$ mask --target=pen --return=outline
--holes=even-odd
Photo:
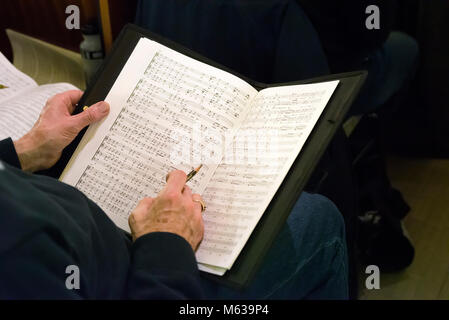
[[[198,172],[202,166],[202,164],[195,169],[189,172],[187,176],[186,182],[187,182],[195,176]]]
[[[9,88],[7,86],[0,84],[0,89]]]

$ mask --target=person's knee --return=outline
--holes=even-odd
[[[289,217],[289,225],[294,227],[294,226],[299,224],[303,226],[303,232],[308,233],[310,237],[318,235],[319,242],[327,241],[331,241],[338,239],[344,242],[345,240],[345,225],[342,215],[332,201],[322,195],[303,192],[294,209],[295,213]]]
[[[294,267],[299,278],[304,286],[304,278],[309,285],[308,294],[315,292],[318,296],[318,290],[321,297],[335,295],[330,292],[335,292],[342,297],[346,297],[347,289],[347,251],[344,220],[340,212],[331,200],[321,195],[305,193],[305,191],[298,200],[293,211],[288,220],[288,226],[293,239],[293,245],[297,254],[297,258]]]
[[[327,232],[330,236],[338,236],[344,238],[345,234],[345,226],[343,217],[341,213],[338,209],[333,202],[326,197],[318,194],[313,194],[315,195],[311,195],[315,204],[316,217],[320,219],[318,221],[326,233]]]
[[[393,31],[390,36],[391,39],[399,46],[403,47],[410,55],[411,56],[415,57],[419,55],[419,46],[417,42],[414,38],[407,34],[399,31]]]
[[[386,48],[393,51],[392,56],[396,57],[394,63],[397,65],[402,66],[403,72],[410,71],[415,71],[416,67],[419,57],[420,51],[419,46],[416,40],[412,37],[407,34],[397,31],[395,31],[390,34],[386,44]]]

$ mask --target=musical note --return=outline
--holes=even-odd
[[[118,227],[129,231],[127,219],[139,200],[146,196],[153,197],[164,187],[166,174],[173,169],[181,169],[187,172],[201,163],[204,167],[188,184],[194,191],[203,195],[207,208],[203,215],[205,227],[204,238],[196,253],[199,268],[221,274],[233,264],[299,153],[339,82],[268,88],[258,92],[243,80],[183,55],[147,39],[141,39],[128,60],[106,99],[111,99],[111,115],[103,123],[89,128],[80,145],[84,145],[62,179],[77,187],[103,208]],[[136,71],[143,64],[144,70]]]
[[[166,174],[175,169],[189,171],[192,164],[204,163],[201,173],[188,183],[195,192],[202,192],[207,182],[218,164],[200,160],[194,161],[189,160],[206,156],[199,154],[205,150],[222,150],[222,137],[236,129],[244,114],[249,100],[258,92],[245,90],[242,86],[236,90],[235,86],[224,79],[208,74],[207,70],[200,70],[193,68],[166,54],[161,50],[156,53],[128,97],[125,104],[86,167],[80,176],[75,186],[98,204],[118,225],[126,230],[128,215],[143,197],[155,197],[164,186]],[[185,157],[180,157],[179,164],[169,160],[177,159],[177,150]],[[216,136],[209,136],[206,132],[214,130]],[[225,103],[217,97],[226,97]]]
[[[54,95],[69,90],[77,89],[73,86],[65,83],[59,83],[57,84],[50,84],[33,87],[27,89],[26,92],[22,92],[12,98],[1,102],[0,113],[0,140],[10,137],[14,140],[21,138],[24,135],[31,129],[37,120],[41,111],[45,105],[47,100]]]
[[[222,163],[217,167],[202,196],[208,207],[204,214],[205,230],[203,239],[196,253],[196,258],[199,263],[227,269],[231,267],[294,161],[335,88],[335,85],[321,84],[265,89],[258,94],[244,123],[237,132],[230,149],[225,153]]]

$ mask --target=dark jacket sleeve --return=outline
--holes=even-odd
[[[0,194],[0,204],[1,212],[0,219],[2,230],[0,237],[1,241],[0,248],[0,299],[80,299],[86,296],[85,292],[88,287],[85,282],[81,284],[81,290],[69,290],[64,283],[69,275],[65,273],[66,266],[79,264],[60,240],[56,232],[43,232],[41,226],[36,223],[26,224],[27,219],[23,219],[21,213],[28,210],[25,206],[4,194]]]
[[[0,269],[2,282],[0,290],[0,299],[82,299],[86,297],[84,290],[70,290],[66,287],[65,282],[70,275],[65,273],[65,267],[76,264],[66,250],[58,245],[47,233],[36,233],[29,238],[17,244],[12,250],[1,255]],[[81,288],[86,288],[85,283],[81,283]]]
[[[0,160],[4,161],[10,165],[15,167],[21,169],[21,167],[17,153],[16,154],[15,148],[13,142],[11,138],[6,138],[8,139],[1,140],[0,143]]]
[[[10,166],[5,162],[0,172],[0,299],[188,299],[201,298],[200,278],[194,253],[187,241],[175,234],[160,232],[147,234],[132,243],[119,230],[100,208],[87,199],[77,190],[54,179],[25,173]],[[80,274],[80,289],[72,290],[66,287],[67,279],[72,274],[66,273],[66,268],[71,265],[78,266]]]
[[[73,256],[50,235],[43,232],[36,232],[17,244],[9,250],[0,255],[0,270],[2,282],[0,289],[0,299],[98,299],[92,292],[92,283],[82,276],[80,280],[80,290],[69,289],[66,284],[71,273],[64,273],[67,266],[79,264]],[[199,275],[192,249],[185,240],[173,234],[165,233],[152,233],[142,237],[134,244],[125,299],[197,299],[202,298]]]
[[[197,299],[202,298],[202,294],[199,273],[194,253],[190,245],[186,240],[175,234],[163,232],[153,232],[138,238],[132,246],[131,263],[129,274],[127,290],[127,298],[134,299]]]

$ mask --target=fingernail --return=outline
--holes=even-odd
[[[108,103],[107,103],[103,101],[104,102],[100,102],[97,107],[100,112],[103,113],[107,113],[109,109],[109,107]]]

